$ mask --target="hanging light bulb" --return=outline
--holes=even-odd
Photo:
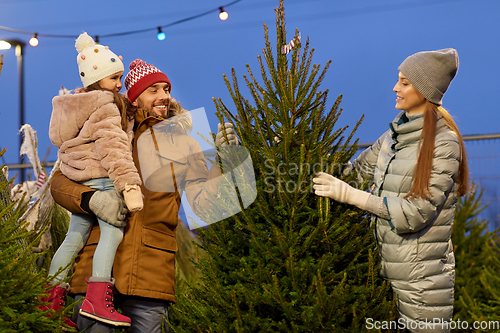
[[[158,32],[157,36],[158,40],[162,41],[166,38],[166,34],[163,32],[162,31],[161,27],[158,27]]]
[[[0,40],[0,50],[7,50],[11,48],[11,44],[7,41],[3,40]]]
[[[224,21],[225,19],[226,21],[228,17],[228,13],[222,8],[224,7],[219,7],[220,11],[219,16],[220,19]]]
[[[37,33],[34,33],[33,37],[29,40],[29,44],[33,47],[36,47],[37,46],[39,42],[37,38]]]

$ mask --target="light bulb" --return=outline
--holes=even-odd
[[[6,41],[2,40],[0,40],[0,50],[6,50],[11,48],[12,47],[10,43]]]
[[[166,37],[166,35],[163,31],[162,33],[161,27],[158,27],[158,31],[157,38],[158,40],[163,41]]]
[[[228,17],[228,13],[222,8],[224,7],[219,7],[220,11],[219,16],[220,19],[224,21],[225,19],[226,21]]]
[[[29,43],[32,47],[36,47],[37,46],[39,42],[37,38],[37,34],[36,32],[30,40],[29,39]]]

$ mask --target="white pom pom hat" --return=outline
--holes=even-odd
[[[122,62],[122,57],[117,55],[108,49],[110,47],[97,44],[85,31],[76,39],[75,46],[76,50],[78,51],[77,62],[79,69],[80,77],[85,88],[86,87],[108,76],[124,70],[124,66]]]

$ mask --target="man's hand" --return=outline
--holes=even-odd
[[[89,203],[89,207],[96,216],[101,219],[114,226],[119,227],[125,227],[126,223],[125,218],[126,218],[127,210],[123,197],[115,190],[111,191],[97,191],[93,193],[90,199]]]
[[[327,173],[319,172],[316,178],[313,178],[315,194],[321,196],[328,197],[338,202],[350,204],[359,208],[365,210],[368,199],[371,194],[367,192],[356,189],[344,182]]]
[[[227,143],[225,138],[224,135],[222,124],[219,123],[218,126],[218,133],[217,133],[215,142],[216,146],[221,146],[229,144],[230,145],[238,145],[239,143],[238,139],[235,132],[232,124],[230,123],[224,123],[224,125],[227,137],[229,143]]]

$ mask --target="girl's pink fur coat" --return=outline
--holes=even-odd
[[[127,134],[123,130],[121,126],[121,116],[119,110],[115,104],[112,92],[106,91],[92,91],[90,92],[57,96],[53,98],[53,110],[50,122],[49,133],[50,139],[55,146],[59,148],[58,155],[61,161],[60,171],[70,179],[80,182],[97,178],[109,177],[113,181],[117,191],[123,192],[125,185],[141,185],[141,180],[133,161]]]

